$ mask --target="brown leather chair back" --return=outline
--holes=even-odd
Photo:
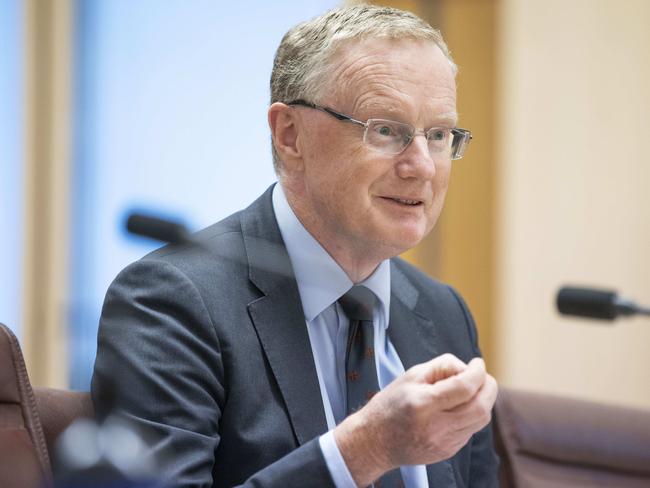
[[[501,488],[517,487],[538,488],[615,487],[619,488],[650,487],[650,411],[612,406],[579,400],[501,388],[495,409],[495,432],[497,449],[501,458]]]
[[[25,488],[40,487],[51,480],[52,476],[50,454],[60,433],[77,418],[94,416],[89,392],[77,392],[36,387],[32,390],[19,344],[15,336],[9,328],[0,323],[0,488]]]
[[[34,387],[34,393],[37,407],[47,448],[51,458],[55,450],[56,442],[60,434],[74,421],[81,418],[94,418],[94,412],[93,406],[89,392],[84,392],[64,390],[41,387]]]
[[[15,335],[4,325],[0,323],[0,486],[7,488],[27,488],[40,486],[42,481],[51,479],[51,469],[49,456],[33,393],[26,370],[21,350]]]

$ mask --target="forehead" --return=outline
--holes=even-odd
[[[331,75],[331,95],[341,110],[347,110],[359,117],[388,117],[423,124],[438,122],[456,123],[456,85],[451,63],[434,43],[429,41],[380,39],[367,39],[341,45],[332,59],[334,68]]]

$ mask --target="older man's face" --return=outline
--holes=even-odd
[[[416,245],[432,229],[440,214],[448,185],[451,163],[449,154],[430,154],[425,137],[419,134],[400,155],[387,155],[363,144],[363,126],[340,121],[320,111],[305,109],[301,115],[306,122],[300,143],[304,158],[304,172],[301,176],[304,195],[303,210],[307,211],[317,238],[328,240],[329,244],[387,257],[398,254]],[[450,63],[437,46],[429,42],[397,40],[369,40],[344,47],[338,57],[335,71],[332,76],[332,92],[318,101],[324,105],[362,121],[372,118],[388,119],[407,123],[417,128],[454,127],[456,123],[456,95],[455,82]]]

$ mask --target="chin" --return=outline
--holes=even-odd
[[[388,257],[393,257],[403,253],[416,246],[422,241],[426,234],[421,231],[395,229],[392,233],[385,238],[382,243],[390,256]]]
[[[396,256],[418,245],[428,233],[430,229],[430,223],[428,219],[406,219],[398,220],[392,218],[388,219],[369,219],[363,228],[357,228],[355,234],[357,240],[361,235],[366,236],[366,239],[356,241],[361,242],[365,241],[366,245],[372,247],[367,251],[383,259]]]

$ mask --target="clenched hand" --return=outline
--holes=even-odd
[[[482,359],[474,358],[467,364],[450,354],[444,354],[429,361],[412,367],[383,390],[376,394],[366,406],[344,420],[334,431],[336,441],[357,486],[367,486],[384,473],[400,465],[429,464],[450,458],[468,442],[471,436],[490,422],[492,408],[497,396],[497,384],[494,378],[487,373]]]

